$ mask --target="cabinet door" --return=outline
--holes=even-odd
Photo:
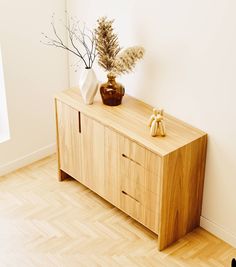
[[[104,126],[95,120],[88,117],[81,113],[81,133],[82,155],[82,173],[83,183],[91,189],[100,195],[104,197],[105,195],[105,188],[104,183],[105,185],[104,168]]]
[[[105,191],[106,199],[116,206],[120,207],[120,187],[119,166],[119,134],[111,129],[110,129],[106,127],[105,130]]]
[[[79,121],[80,113],[76,110],[67,105],[62,102],[57,100],[56,103],[57,114],[58,138],[59,165],[60,169],[79,181],[81,181],[81,138]]]

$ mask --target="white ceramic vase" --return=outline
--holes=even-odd
[[[95,96],[97,92],[99,85],[96,75],[93,69],[84,69],[81,74],[79,82],[79,86],[83,100],[85,104],[92,104]]]

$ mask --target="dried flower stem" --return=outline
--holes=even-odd
[[[96,56],[95,38],[95,34],[91,31],[85,28],[85,24],[82,31],[80,27],[79,21],[72,18],[69,19],[67,14],[67,25],[64,25],[68,33],[68,38],[69,42],[64,41],[59,35],[56,29],[54,20],[54,16],[52,16],[52,20],[51,25],[53,30],[54,38],[52,38],[43,33],[42,34],[46,40],[44,42],[40,41],[45,45],[52,46],[66,50],[73,54],[81,60],[82,60],[86,69],[91,68],[95,60]]]

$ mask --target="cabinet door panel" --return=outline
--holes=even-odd
[[[119,207],[120,199],[120,181],[118,173],[119,169],[119,155],[118,151],[119,143],[119,135],[114,131],[106,127],[105,130],[105,191],[106,199],[107,199],[113,204]]]
[[[82,155],[82,175],[84,184],[93,190],[100,195],[103,196],[105,195],[105,191],[104,164],[104,150],[105,152],[104,143],[104,126],[96,121],[88,117],[81,113],[81,133]]]
[[[75,110],[69,106],[57,100],[56,103],[57,112],[58,134],[59,157],[60,159],[60,169],[67,173],[74,178],[81,181],[81,141],[79,129],[79,112]]]

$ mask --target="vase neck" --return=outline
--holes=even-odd
[[[111,73],[107,74],[107,77],[109,81],[115,81],[116,77],[114,74],[109,74]]]

